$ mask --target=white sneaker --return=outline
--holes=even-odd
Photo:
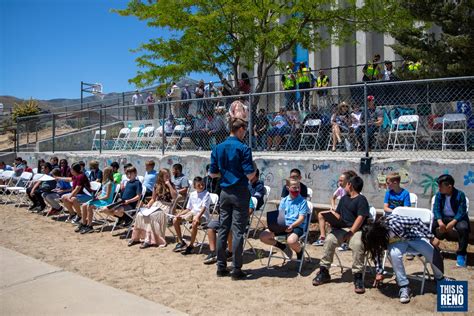
[[[400,302],[405,304],[406,303],[410,302],[411,292],[410,288],[407,286],[403,286],[405,287],[401,287],[399,291]]]
[[[337,248],[337,250],[342,252],[343,251],[348,251],[349,249],[349,247],[347,243],[343,243],[342,245],[341,243],[341,246]]]

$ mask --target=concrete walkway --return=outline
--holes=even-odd
[[[63,270],[0,246],[0,315],[7,315],[186,315],[180,312],[137,296]]]

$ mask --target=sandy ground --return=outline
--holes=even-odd
[[[314,288],[311,283],[322,254],[322,248],[308,246],[313,263],[305,264],[301,276],[296,274],[296,264],[292,263],[281,266],[282,261],[274,260],[275,265],[271,270],[265,267],[269,248],[256,240],[251,241],[263,259],[257,259],[250,251],[245,257],[244,268],[253,273],[247,281],[233,281],[229,278],[216,278],[215,267],[201,264],[205,254],[185,256],[172,252],[173,243],[162,249],[152,248],[141,250],[136,246],[128,248],[126,242],[108,232],[83,235],[74,233],[72,225],[29,213],[25,209],[8,206],[0,206],[0,235],[1,245],[64,269],[160,303],[190,314],[240,315],[245,314],[333,314],[337,313],[352,314],[390,314],[401,313],[432,314],[437,308],[434,282],[427,282],[425,295],[419,295],[420,282],[412,281],[414,296],[410,304],[403,305],[398,302],[398,289],[393,278],[386,279],[381,289],[370,288],[373,277],[370,273],[366,278],[367,292],[363,295],[354,294],[350,270],[341,275],[339,268],[331,268],[333,283]],[[469,280],[469,301],[474,302],[474,276],[473,271],[474,247],[469,247],[469,269],[457,269],[453,259],[445,260],[446,274],[459,280]],[[407,272],[422,272],[421,264],[416,261],[406,262]],[[339,253],[344,266],[351,266],[351,252]],[[469,310],[474,312],[474,306],[470,303]],[[444,244],[451,248],[456,245]]]

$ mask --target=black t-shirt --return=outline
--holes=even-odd
[[[300,182],[300,194],[302,197],[306,199],[308,197],[307,188],[304,184]],[[289,195],[289,192],[286,185],[284,185],[282,190],[281,197],[282,198],[283,198]]]
[[[340,201],[337,207],[336,212],[341,215],[341,219],[346,225],[346,227],[352,227],[353,224],[358,216],[365,216],[364,225],[370,214],[368,201],[365,196],[359,194],[359,195],[354,198],[352,198],[348,195],[343,196]]]

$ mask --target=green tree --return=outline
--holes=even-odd
[[[169,30],[169,36],[151,39],[134,51],[142,54],[136,59],[139,69],[137,76],[129,81],[140,87],[175,80],[192,72],[205,72],[217,75],[229,91],[236,91],[236,83],[229,83],[224,80],[229,73],[238,78],[240,66],[251,69],[255,66],[257,78],[253,90],[258,93],[263,90],[267,74],[272,67],[283,67],[278,58],[298,44],[315,51],[326,47],[332,43],[342,44],[357,30],[385,31],[393,27],[394,21],[398,23],[404,20],[404,15],[399,13],[398,0],[365,0],[363,7],[356,7],[356,0],[345,1],[345,5],[337,5],[337,0],[279,0],[243,0],[239,1],[229,0],[173,0],[148,1],[132,0],[126,9],[117,11],[120,15],[133,16],[148,22],[148,26]],[[330,35],[330,39],[322,34],[322,30]]]
[[[474,59],[472,55],[474,51],[474,1],[470,0],[449,1],[429,0],[401,0],[400,5],[405,8],[408,19],[411,23],[405,27],[392,30],[392,34],[397,43],[391,46],[403,59],[411,61],[422,61],[421,69],[417,73],[404,68],[400,69],[399,75],[405,79],[472,75],[474,71]],[[431,31],[435,29],[441,30],[441,33]]]

